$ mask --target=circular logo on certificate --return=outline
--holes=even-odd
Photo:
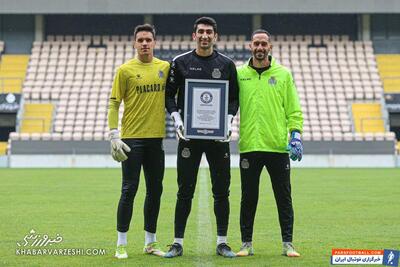
[[[209,92],[206,91],[202,93],[200,97],[201,101],[206,104],[210,104],[208,103],[212,102],[213,98],[212,94]]]

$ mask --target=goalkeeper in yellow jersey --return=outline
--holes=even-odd
[[[160,256],[165,255],[158,247],[156,237],[156,230],[160,204],[160,200],[163,188],[162,183],[164,172],[164,153],[162,140],[165,136],[165,86],[169,68],[169,63],[158,59],[153,56],[153,50],[155,46],[155,28],[148,24],[136,26],[134,33],[134,46],[136,50],[136,56],[119,67],[116,73],[109,102],[108,121],[110,132],[111,152],[113,159],[122,163],[122,186],[117,215],[117,224],[118,238],[115,256],[120,259],[128,257],[126,250],[127,242],[127,235],[132,217],[133,203],[138,187],[141,167],[143,166],[146,186],[146,196],[144,206],[145,253]],[[118,129],[118,120],[119,108],[122,101],[124,102],[124,111],[122,120],[121,133]]]

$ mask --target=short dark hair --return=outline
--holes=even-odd
[[[155,27],[152,25],[148,24],[145,24],[141,25],[137,25],[134,30],[134,38],[136,41],[136,36],[138,32],[143,31],[152,33],[154,40],[155,38]]]
[[[207,25],[212,26],[215,33],[217,33],[217,25],[216,20],[210,17],[201,17],[197,19],[196,20],[194,24],[194,28],[193,32],[196,32],[197,28],[197,27],[199,24],[203,24]]]
[[[251,36],[251,40],[253,39],[254,35],[259,34],[266,34],[268,36],[269,40],[271,36],[269,32],[263,29],[258,29],[254,31]]]

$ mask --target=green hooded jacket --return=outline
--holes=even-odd
[[[301,133],[303,130],[303,116],[300,105],[296,87],[290,71],[278,63],[272,57],[270,68],[259,75],[257,71],[250,66],[250,60],[238,69],[239,96],[240,106],[240,136],[239,145],[240,153],[252,152],[257,151],[270,152],[287,153],[286,148],[288,144],[288,134],[295,129]]]

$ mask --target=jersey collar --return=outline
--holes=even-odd
[[[266,71],[270,70],[274,66],[276,62],[275,58],[270,55],[269,54],[269,58],[270,64],[267,70],[264,71]],[[254,67],[252,65],[252,61],[253,57],[250,57],[247,62],[247,68],[251,69],[255,71],[256,71]]]

